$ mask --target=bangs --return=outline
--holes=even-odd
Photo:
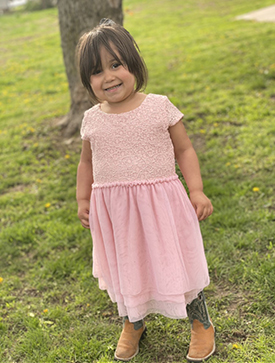
[[[119,58],[117,54],[114,50],[110,43],[112,43],[113,42],[106,38],[105,34],[99,32],[98,36],[93,39],[92,38],[91,47],[92,57],[90,66],[89,77],[90,78],[93,74],[102,69],[102,65],[101,60],[100,53],[103,47],[104,47],[109,54],[113,57],[113,59],[120,63],[126,61],[123,59]],[[118,55],[123,58],[119,51],[118,50],[116,51],[120,54]]]

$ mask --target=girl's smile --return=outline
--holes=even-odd
[[[122,83],[121,83],[117,85],[106,89],[104,90],[110,92],[114,91],[122,85]]]
[[[101,68],[94,71],[90,78],[90,83],[95,95],[102,105],[102,109],[108,110],[107,112],[117,111],[121,112],[126,104],[135,97],[135,76],[131,73],[129,71],[127,67],[121,59],[120,63],[116,60],[113,57],[103,46],[100,52],[101,60]],[[120,58],[119,54],[116,55]]]

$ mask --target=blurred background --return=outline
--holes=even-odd
[[[126,27],[137,41],[149,70],[149,80],[146,92],[165,94],[185,114],[184,123],[200,159],[205,192],[214,205],[214,214],[201,225],[211,280],[206,292],[210,313],[217,331],[217,353],[210,361],[214,363],[274,362],[275,313],[275,212],[274,176],[275,164],[275,58],[274,54],[275,32],[274,21],[236,20],[240,16],[275,4],[269,0],[129,0],[31,1],[25,2],[0,0],[0,35],[0,315],[0,361],[4,363],[95,362],[111,362],[121,328],[121,321],[114,306],[92,276],[92,242],[89,231],[83,229],[78,221],[75,197],[75,180],[81,145],[79,130],[84,110],[92,105],[80,86],[74,56],[76,43],[82,32],[93,27],[103,17],[114,17]],[[190,335],[188,321],[173,321],[153,314],[147,318],[148,336],[141,345],[141,352],[132,362],[183,362],[188,347]]]

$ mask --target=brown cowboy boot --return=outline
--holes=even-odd
[[[187,305],[187,312],[191,326],[191,340],[187,357],[186,357],[189,362],[201,362],[207,359],[214,353],[215,349],[215,330],[207,310],[205,299],[203,292],[201,292],[195,300],[193,300],[191,304]]]
[[[130,323],[127,316],[126,318],[125,316],[123,330],[120,337],[115,353],[115,360],[118,360],[126,362],[130,360],[138,354],[139,350],[139,343],[146,331],[146,327],[144,322],[145,321],[141,320],[135,323]]]

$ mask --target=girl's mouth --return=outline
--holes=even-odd
[[[121,86],[122,84],[123,83],[119,84],[115,86],[108,88],[105,89],[105,91],[111,91],[115,90]]]

